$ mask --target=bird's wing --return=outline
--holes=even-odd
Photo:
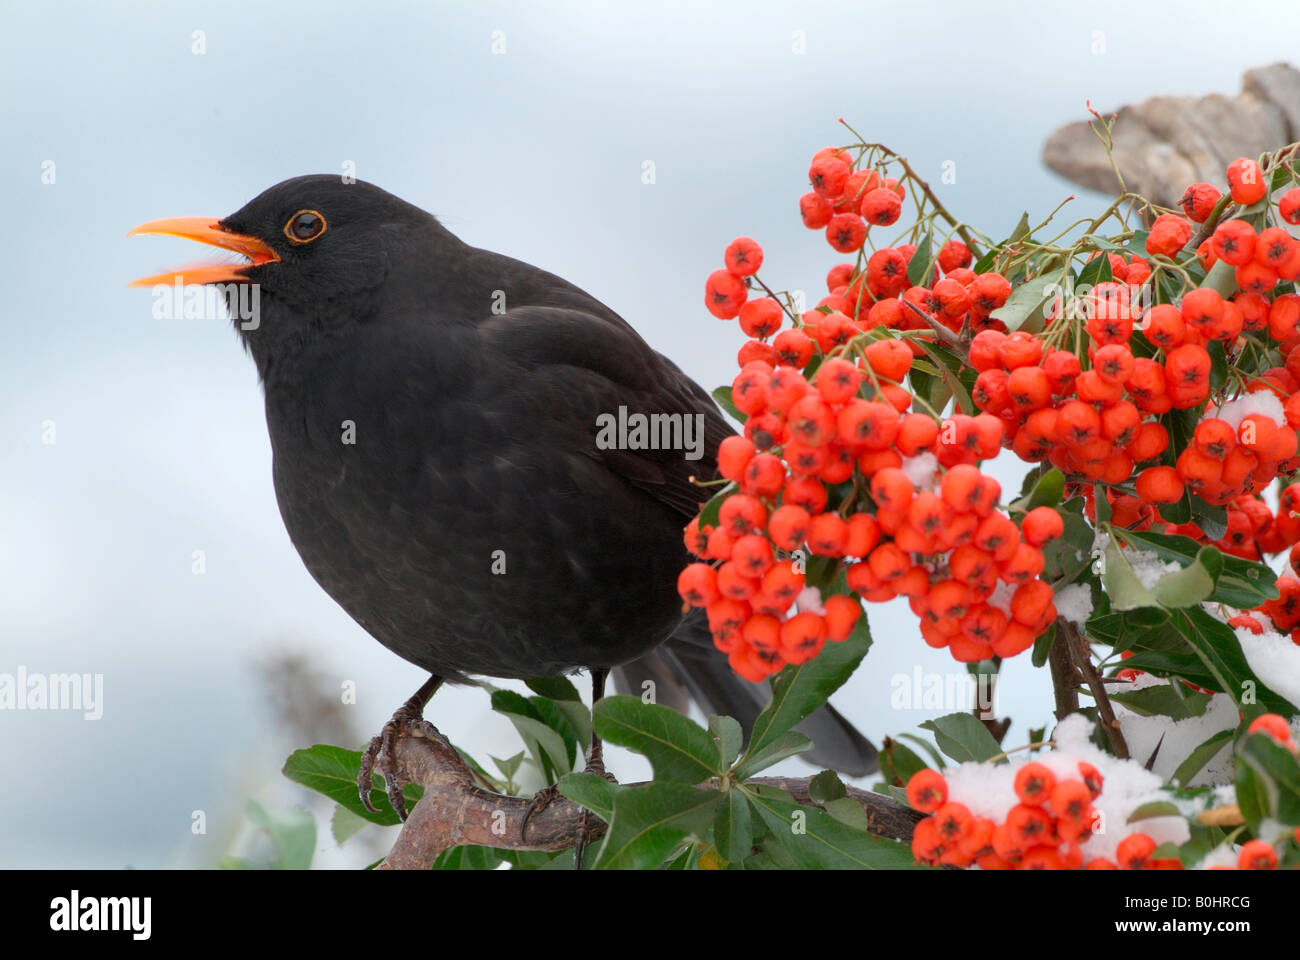
[[[688,519],[710,495],[693,481],[716,478],[716,450],[721,441],[734,432],[707,393],[669,360],[654,350],[627,325],[580,309],[525,305],[480,321],[477,330],[487,362],[513,366],[521,379],[514,387],[565,414],[547,420],[565,422],[575,432],[566,439],[615,473]],[[701,458],[688,460],[682,449],[634,449],[599,443],[603,417],[618,419],[622,407],[629,414],[691,417],[692,438],[699,443],[698,428],[703,427]]]

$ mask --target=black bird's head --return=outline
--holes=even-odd
[[[395,274],[412,277],[400,287],[405,291],[436,281],[429,268],[438,261],[428,254],[448,242],[457,243],[432,215],[373,185],[360,181],[345,182],[339,175],[307,175],[286,180],[268,189],[226,218],[185,217],[156,220],[137,226],[127,235],[158,234],[186,237],[238,255],[225,260],[182,268],[136,280],[132,286],[222,284],[234,323],[261,367],[264,358],[348,323],[366,321],[382,298],[376,294]],[[255,323],[245,315],[251,301],[259,308]]]

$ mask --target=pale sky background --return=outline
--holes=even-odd
[[[332,684],[358,683],[355,728],[373,734],[424,677],[369,638],[307,576],[282,527],[271,488],[269,447],[255,371],[224,321],[151,320],[149,292],[125,287],[130,279],[202,255],[182,240],[124,238],[130,226],[164,215],[225,215],[282,178],[355,166],[357,174],[435,213],[463,238],[554,270],[603,299],[708,389],[732,379],[739,332],[703,311],[701,285],[734,235],[751,234],[766,247],[765,278],[777,286],[817,290],[838,256],[796,216],[811,152],[843,139],[836,117],[907,154],[957,215],[1002,236],[1025,209],[1041,218],[1074,189],[1039,165],[1039,148],[1051,129],[1082,117],[1085,97],[1105,110],[1158,93],[1238,92],[1242,70],[1293,55],[1300,9],[1268,2],[1155,4],[767,3],[40,3],[0,2],[0,268],[5,290],[0,372],[0,670],[103,673],[105,716],[0,711],[0,750],[10,786],[0,793],[0,866],[154,867],[210,864],[228,852],[248,795],[285,806],[297,797],[277,771],[292,744],[278,742],[252,663],[270,648],[308,649]],[[926,649],[906,608],[872,608],[877,647],[835,703],[874,739],[913,728],[930,713],[890,709],[890,677],[914,671],[961,672],[945,653]],[[519,743],[480,690],[443,690],[427,716],[475,755],[514,753]],[[1022,656],[1006,669],[1000,712],[1017,717],[1008,745],[1050,717],[1050,682]],[[611,766],[624,779],[645,774],[634,757],[616,752]],[[1019,483],[1020,463],[998,461],[1004,487]],[[208,835],[191,835],[191,811],[207,811]],[[956,161],[957,183],[938,185],[941,163]],[[191,574],[193,550],[206,551],[207,574]],[[1100,209],[1098,196],[1082,194],[1077,215]],[[206,54],[192,53],[193,30],[205,31]],[[504,31],[506,54],[492,54],[492,32]],[[43,422],[54,421],[57,443],[42,444]],[[643,161],[655,162],[656,183],[642,184]],[[56,183],[41,183],[44,162],[55,162]],[[807,53],[793,54],[794,31],[804,31]]]

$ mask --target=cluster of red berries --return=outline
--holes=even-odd
[[[1059,778],[1043,763],[1029,762],[1018,768],[1013,785],[1020,802],[1010,808],[1001,822],[973,814],[965,804],[949,798],[948,782],[939,772],[926,768],[911,776],[906,788],[909,802],[917,810],[930,815],[915,825],[912,842],[913,855],[922,863],[968,867],[974,865],[986,870],[1025,869],[1077,869],[1085,866],[1081,847],[1093,830],[1097,814],[1092,802],[1101,794],[1104,782],[1101,773],[1089,763],[1078,762],[1077,777]],[[1085,864],[1087,869],[1140,868],[1146,864],[1125,856],[1127,839],[1121,843],[1120,864],[1099,857]]]
[[[686,547],[701,560],[686,567],[678,580],[684,601],[706,609],[715,642],[739,673],[753,681],[817,655],[826,641],[845,640],[861,613],[860,600],[840,594],[790,615],[805,585],[803,551],[844,562],[846,584],[858,597],[876,603],[906,595],[927,642],[965,663],[1022,652],[1056,617],[1052,590],[1039,576],[1045,566],[1041,547],[1064,530],[1058,512],[1042,507],[1025,515],[1020,527],[998,508],[1001,486],[975,465],[1001,451],[1004,427],[996,417],[955,415],[945,420],[909,410],[914,397],[902,386],[915,357],[907,341],[885,337],[864,345],[856,357],[840,347],[879,324],[852,320],[838,309],[844,299],[833,294],[783,332],[785,310],[769,296],[727,304],[753,339],[740,354],[741,371],[732,383],[731,402],[747,418],[743,435],[726,439],[718,451],[719,474],[737,485],[719,508],[718,522],[701,526],[697,517],[686,530]],[[742,251],[746,267],[763,259],[757,243],[741,237],[726,250],[727,272],[743,284],[734,267]],[[833,503],[832,489],[853,479],[861,496]],[[707,285],[713,293],[725,287],[715,274]],[[709,301],[716,311],[722,307],[711,291]]]
[[[717,317],[737,320],[749,340],[740,348],[731,401],[746,418],[744,436],[727,440],[719,451],[720,474],[737,485],[714,523],[687,528],[687,547],[701,560],[685,569],[678,585],[685,602],[707,608],[716,642],[739,672],[753,680],[816,655],[825,641],[846,638],[861,612],[854,599],[808,600],[791,616],[804,585],[801,551],[842,560],[849,589],[870,602],[907,596],[927,642],[967,662],[1023,651],[1055,616],[1051,590],[1040,578],[1043,544],[1061,533],[1061,515],[1044,507],[1016,523],[996,509],[1001,489],[977,465],[1007,446],[1028,462],[1050,461],[1091,504],[1094,483],[1106,490],[1115,525],[1144,529],[1161,523],[1154,505],[1178,502],[1188,492],[1228,508],[1228,532],[1215,543],[1241,556],[1281,550],[1300,542],[1300,523],[1285,506],[1275,518],[1257,493],[1278,475],[1300,467],[1296,430],[1300,421],[1300,294],[1272,294],[1277,283],[1300,274],[1300,243],[1276,227],[1257,232],[1245,219],[1220,223],[1201,247],[1202,261],[1222,260],[1234,266],[1240,290],[1227,299],[1208,287],[1188,291],[1178,303],[1145,307],[1137,293],[1161,258],[1174,258],[1190,243],[1193,226],[1223,209],[1217,189],[1195,183],[1182,200],[1186,216],[1158,216],[1146,241],[1152,260],[1106,253],[1112,279],[1095,285],[1071,308],[1059,297],[1047,312],[1044,333],[1011,332],[993,315],[1012,294],[1012,284],[997,272],[975,273],[969,246],[955,237],[942,244],[921,285],[910,281],[914,245],[863,250],[871,227],[896,223],[906,191],[902,183],[875,170],[858,170],[849,151],[827,147],[814,155],[799,213],[839,253],[861,252],[858,261],[830,269],[825,298],[797,317],[773,296],[750,297],[751,279],[763,262],[763,249],[749,237],[735,239],[706,283],[706,307]],[[1241,333],[1268,331],[1286,361],[1245,384],[1284,402],[1235,410],[1225,403],[1198,425],[1190,443],[1173,458],[1163,413],[1200,407],[1211,398],[1212,344],[1220,343],[1230,364],[1242,349]],[[940,327],[972,333],[968,361],[978,375],[971,396],[981,414],[940,419],[912,409],[904,378]],[[1242,158],[1227,170],[1233,202],[1247,207],[1267,194],[1259,164]],[[1283,220],[1300,220],[1300,190],[1292,190],[1278,202]],[[1076,343],[1069,335],[1078,319],[1087,335],[1076,353],[1049,345]],[[1198,526],[1164,528],[1208,541]]]
[[[1180,870],[1184,867],[1177,857],[1154,857],[1158,844],[1144,832],[1131,832],[1117,843],[1114,859],[1098,856],[1086,861],[1082,846],[1094,829],[1098,816],[1093,804],[1102,792],[1104,778],[1090,763],[1078,762],[1078,777],[1058,778],[1047,766],[1036,762],[1025,763],[1015,774],[1014,787],[1019,802],[1010,808],[1001,821],[975,815],[965,804],[949,798],[949,784],[939,771],[923,768],[910,778],[905,791],[914,809],[930,815],[915,825],[911,849],[917,861],[936,866],[979,867],[985,870],[1048,870],[1067,869]],[[1237,862],[1238,869],[1274,869],[1279,861],[1276,849],[1264,840],[1253,840],[1242,845]],[[1258,718],[1249,730],[1271,732],[1278,727],[1290,734],[1284,719],[1274,714]]]
[[[1172,465],[1155,463],[1169,447],[1169,432],[1156,418],[1167,411],[1199,406],[1209,398],[1212,359],[1205,345],[1210,340],[1235,340],[1242,330],[1238,305],[1206,287],[1187,292],[1179,306],[1155,305],[1139,318],[1131,305],[1128,286],[1110,281],[1093,287],[1086,300],[1089,370],[1082,370],[1078,356],[1066,350],[1045,350],[1042,340],[1023,333],[980,332],[971,343],[970,363],[980,373],[972,395],[977,406],[1003,420],[1013,450],[1028,463],[1047,460],[1074,479],[1111,485],[1127,484],[1137,468],[1136,491],[1140,502],[1176,503],[1188,488],[1209,503],[1225,504],[1263,488],[1275,477],[1298,466],[1296,426],[1300,426],[1300,394],[1291,395],[1300,385],[1286,368],[1271,370],[1250,385],[1250,391],[1272,391],[1287,398],[1284,423],[1261,412],[1250,412],[1232,422],[1213,415],[1199,422],[1191,442]],[[1138,330],[1163,358],[1134,355],[1130,340]],[[1299,297],[1288,333],[1295,340],[1295,322],[1300,320]]]

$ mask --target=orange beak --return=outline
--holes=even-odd
[[[259,238],[253,236],[237,234],[222,228],[219,222],[203,217],[181,217],[150,221],[132,229],[126,236],[145,234],[178,236],[238,253],[248,258],[250,262],[245,264],[199,264],[135,280],[129,285],[137,287],[176,283],[178,279],[182,284],[205,284],[227,282],[247,282],[248,278],[244,272],[250,267],[281,260],[275,251]]]

